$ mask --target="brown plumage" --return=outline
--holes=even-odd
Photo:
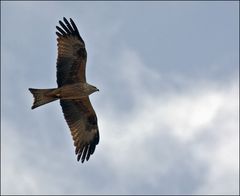
[[[70,17],[70,23],[66,18],[62,18],[65,24],[61,21],[59,21],[61,27],[56,26],[58,31],[56,33],[58,37],[57,40],[58,51],[57,64],[57,80],[58,88],[48,89],[29,89],[34,97],[34,101],[32,109],[53,101],[60,99],[60,104],[66,121],[70,129],[73,140],[78,162],[81,158],[82,162],[89,160],[90,156],[94,153],[96,146],[99,142],[99,133],[96,114],[89,99],[89,95],[99,90],[97,88],[87,83],[85,73],[87,57],[87,54],[84,41],[81,37],[75,24]]]

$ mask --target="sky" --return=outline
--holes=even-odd
[[[1,194],[44,194],[48,195],[55,194],[178,194],[239,194],[239,15],[239,2],[216,1],[176,2],[126,2],[66,2],[62,1],[14,2],[1,2]],[[56,88],[56,64],[57,52],[55,27],[63,17],[74,19],[88,51],[87,72],[87,81],[101,90],[89,96],[97,114],[100,133],[100,141],[89,161],[83,163],[77,162],[69,129],[65,121],[58,100],[31,111],[33,97],[27,88]]]

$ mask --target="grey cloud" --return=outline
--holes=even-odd
[[[202,2],[179,3],[173,2],[168,3],[160,2],[151,3],[143,2],[136,3],[132,2],[73,2],[3,2],[2,15],[2,100],[2,194],[9,194],[201,194],[205,193],[222,194],[236,194],[240,191],[237,186],[239,181],[238,152],[238,78],[238,49],[236,42],[238,38],[236,16],[237,4],[224,2],[211,3],[211,6]],[[31,112],[32,95],[26,90],[30,87],[52,87],[56,85],[55,78],[56,48],[55,25],[62,16],[74,18],[87,45],[88,55],[87,77],[89,82],[98,86],[100,92],[92,95],[91,100],[97,112],[101,136],[99,144],[94,155],[87,164],[82,165],[76,162],[71,137],[57,101]],[[229,162],[223,158],[227,153]]]

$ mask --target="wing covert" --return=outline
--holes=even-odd
[[[99,142],[99,134],[97,122],[97,117],[88,97],[76,100],[60,100],[60,104],[61,104],[65,119],[70,129],[73,140],[74,140],[75,152],[77,156],[77,160],[79,161],[81,159],[82,164],[85,160],[89,160],[90,156],[94,153],[96,146]]]
[[[87,54],[84,41],[83,41],[75,24],[71,18],[70,19],[70,24],[68,21],[64,16],[63,20],[65,23],[65,25],[62,21],[58,21],[61,27],[57,26],[56,27],[58,31],[56,33],[58,37],[57,40],[58,51],[57,64],[57,79],[58,87],[60,87],[66,84],[70,84],[80,82],[86,82],[85,69],[86,68]]]

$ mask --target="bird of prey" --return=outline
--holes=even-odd
[[[56,100],[60,100],[60,104],[66,121],[70,129],[73,140],[78,161],[81,159],[82,164],[85,160],[89,161],[90,155],[94,153],[96,146],[99,142],[99,133],[96,114],[89,99],[89,95],[99,90],[94,86],[87,83],[86,80],[85,70],[86,68],[87,54],[84,41],[81,37],[77,28],[73,20],[70,17],[70,23],[64,16],[63,21],[58,21],[61,27],[57,26],[56,27],[58,53],[57,60],[57,80],[58,88],[46,89],[38,89],[28,88],[33,95],[34,101],[32,109]]]

